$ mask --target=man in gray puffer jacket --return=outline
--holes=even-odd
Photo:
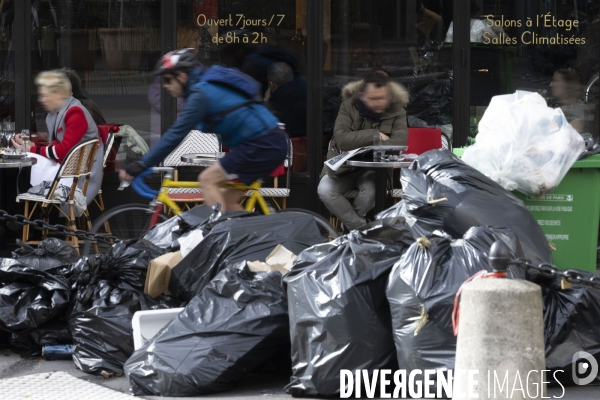
[[[408,93],[402,86],[379,74],[372,74],[363,81],[352,82],[345,86],[342,93],[344,99],[335,122],[334,135],[329,146],[327,157],[329,159],[345,152],[373,144],[373,136],[379,135],[385,145],[406,145],[408,133],[405,107],[408,101]],[[343,166],[334,172],[325,165],[318,189],[319,196],[329,210],[333,214],[350,230],[358,229],[366,223],[365,214],[375,206],[375,170]],[[350,190],[358,190],[359,192],[352,205],[343,195]]]

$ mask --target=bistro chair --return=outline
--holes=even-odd
[[[103,162],[102,183],[104,174],[104,169],[106,168],[107,162],[110,156],[112,147],[114,143],[115,137],[115,133],[113,129],[109,129],[105,138],[101,137],[103,141],[105,150]],[[105,212],[105,207],[102,195],[102,184],[96,196],[93,201],[100,210],[101,212]]]
[[[218,153],[222,152],[222,147],[219,135],[212,133],[206,133],[196,130],[192,130],[178,146],[167,156],[163,162],[163,166],[168,167],[175,167],[174,176],[173,180],[178,181],[178,172],[177,167],[188,166],[199,167],[197,165],[181,161],[181,156],[192,153]],[[200,188],[168,188],[168,194],[175,202],[184,204],[187,209],[190,209],[190,204],[196,205],[205,201]]]
[[[76,225],[74,200],[75,192],[81,179],[86,179],[82,189],[83,196],[85,197],[93,164],[96,151],[100,140],[96,139],[79,144],[68,153],[60,167],[51,185],[47,195],[38,195],[27,193],[17,196],[16,202],[24,202],[24,214],[27,219],[31,219],[39,204],[42,211],[44,220],[48,221],[49,212],[54,208],[58,210],[67,221],[66,225],[71,229],[77,229]],[[52,199],[60,184],[61,180],[68,178],[73,178],[67,201],[68,207],[68,213],[62,210],[61,206],[64,202],[58,199]],[[24,224],[22,239],[24,243],[31,244],[37,244],[41,241],[29,241],[29,226]],[[92,226],[87,207],[83,214],[86,220],[88,231]],[[74,248],[79,252],[79,241],[76,236],[72,236],[70,241]],[[47,235],[47,230],[41,232],[44,239]],[[34,203],[32,208],[30,203]]]

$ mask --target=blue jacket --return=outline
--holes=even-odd
[[[202,81],[203,68],[196,68],[189,74],[185,95],[185,105],[174,124],[169,129],[141,160],[148,167],[157,165],[181,143],[190,131],[195,129],[204,131],[206,117],[222,112],[247,101],[246,97],[234,90],[218,84]],[[261,104],[254,104],[236,110],[228,114],[217,124],[213,126],[210,133],[219,134],[223,145],[233,150],[240,143],[258,136],[276,128],[279,121],[268,109]]]

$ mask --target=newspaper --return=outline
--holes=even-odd
[[[360,154],[373,149],[373,146],[368,146],[366,147],[362,147],[346,152],[345,152],[326,161],[325,160],[325,165],[327,165],[331,170],[336,171],[343,165],[344,165],[347,160],[358,154]]]

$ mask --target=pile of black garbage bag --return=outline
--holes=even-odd
[[[200,206],[156,226],[142,240],[119,242],[113,245],[108,253],[80,258],[68,243],[49,239],[36,248],[26,246],[15,252],[13,259],[1,260],[0,276],[0,335],[25,356],[39,356],[44,345],[72,344],[74,365],[87,373],[122,372],[125,365],[139,363],[147,346],[128,361],[134,352],[131,321],[135,312],[142,310],[188,306],[174,322],[187,324],[187,335],[180,325],[166,342],[164,333],[158,335],[152,348],[156,356],[144,361],[143,370],[157,373],[136,378],[136,368],[128,368],[134,393],[176,395],[210,393],[229,389],[249,371],[290,372],[290,347],[287,299],[280,272],[251,272],[245,267],[247,261],[263,261],[279,243],[296,254],[313,245],[322,243],[323,238],[312,216],[293,212],[264,216],[243,212],[222,212],[217,208]],[[205,238],[183,261],[184,267],[173,272],[174,292],[183,296],[163,296],[153,299],[143,293],[149,262],[167,252],[179,249],[179,240],[199,229]],[[180,365],[179,374],[163,367],[161,354]],[[172,346],[179,348],[198,342],[192,349],[191,358],[173,351]],[[161,373],[169,375],[167,388],[161,381]]]
[[[402,175],[403,199],[366,226],[325,244],[313,217],[293,212],[264,216],[200,206],[156,226],[142,240],[116,243],[107,254],[78,259],[64,242],[45,242],[36,249],[27,247],[15,253],[13,259],[0,259],[0,335],[23,355],[39,355],[42,345],[74,343],[73,360],[78,368],[91,373],[125,371],[134,395],[191,396],[230,390],[249,372],[265,370],[283,354],[291,362],[292,376],[286,390],[294,396],[335,396],[340,394],[340,371],[395,369],[448,371],[454,368],[456,342],[451,325],[455,294],[466,280],[480,271],[491,271],[487,256],[494,241],[505,242],[513,258],[527,258],[535,263],[552,262],[551,250],[543,233],[522,202],[446,150],[424,153]],[[543,294],[547,369],[565,369],[564,382],[569,380],[572,355],[582,350],[600,358],[600,291],[576,284],[562,291],[558,282],[511,265],[507,278],[527,279],[541,285]],[[149,260],[180,248],[180,240],[200,230],[204,239],[172,269],[169,287],[172,296],[148,297],[143,291]],[[186,306],[183,312],[134,353],[131,321],[136,311]],[[280,244],[299,256],[285,278],[278,271],[251,272],[246,261],[262,261]]]
[[[312,247],[301,253],[292,270],[284,279],[287,284],[292,346],[293,377],[285,390],[296,396],[337,396],[340,391],[340,369],[353,371],[396,368],[446,371],[454,368],[456,341],[452,327],[452,314],[456,293],[464,282],[479,271],[492,271],[487,259],[493,242],[502,241],[507,245],[513,258],[528,258],[537,263],[552,261],[550,248],[544,234],[521,201],[447,151],[431,151],[419,157],[402,175],[403,200],[379,215],[377,221],[330,243]],[[600,309],[600,293],[578,285],[558,294],[555,281],[543,286],[546,326],[547,368],[565,368],[578,348],[596,354],[600,349],[600,327],[594,325]],[[520,267],[510,266],[507,278],[538,279]]]

